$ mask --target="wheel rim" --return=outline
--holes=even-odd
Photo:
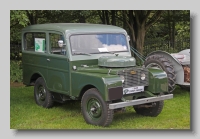
[[[159,64],[155,63],[151,63],[147,65],[146,68],[152,67],[156,68],[163,69]]]
[[[100,104],[98,100],[94,98],[93,98],[89,100],[87,104],[87,111],[89,115],[93,120],[97,120],[101,117],[102,111],[101,105]]]
[[[46,95],[46,91],[44,87],[45,86],[39,86],[37,92],[37,99],[40,104],[41,104],[45,101]]]

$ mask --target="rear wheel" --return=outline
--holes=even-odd
[[[94,88],[87,90],[84,94],[82,98],[81,105],[81,110],[84,118],[87,123],[89,124],[103,126],[107,126],[112,122],[113,116],[113,110],[109,109],[109,106],[110,102],[105,102],[102,98],[98,90]]]
[[[151,56],[147,57],[144,63],[145,67],[150,68],[148,67],[153,67],[161,69],[167,73],[168,79],[168,92],[171,93],[172,93],[175,88],[175,79],[176,77],[174,67],[172,63],[166,58],[164,56],[153,54],[155,55],[149,55]]]
[[[47,88],[45,83],[42,77],[40,77],[36,80],[34,88],[34,96],[36,104],[45,108],[51,108],[53,105],[53,100],[52,95]]]

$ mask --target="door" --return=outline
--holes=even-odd
[[[51,91],[60,93],[65,94],[69,94],[70,87],[69,68],[69,60],[66,51],[66,46],[64,45],[63,47],[59,47],[58,42],[59,40],[63,40],[63,43],[66,44],[66,39],[64,39],[64,37],[62,33],[54,32],[49,32],[47,36],[48,36],[49,44],[48,42],[49,48],[49,54],[47,57],[48,66],[47,77],[48,75],[47,81],[47,85],[48,87]]]
[[[22,55],[23,71],[23,80],[24,84],[29,85],[31,80],[31,77],[36,73],[40,74],[46,81],[47,77],[48,62],[46,61],[47,57],[46,40],[46,33],[44,32],[25,32],[23,36],[23,48]]]

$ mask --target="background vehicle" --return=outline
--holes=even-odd
[[[186,49],[184,50],[183,50],[178,53],[170,53],[163,51],[155,51],[147,55],[145,58],[141,56],[139,56],[143,58],[144,66],[148,68],[151,67],[155,68],[159,68],[163,70],[167,73],[168,77],[168,88],[170,93],[172,93],[175,88],[175,85],[179,85],[181,87],[185,89],[190,90],[190,49]],[[135,52],[136,54],[136,51],[132,51]]]
[[[164,104],[164,100],[173,98],[173,94],[169,94],[168,89],[168,80],[167,75],[163,70],[159,69],[139,67],[136,64],[135,58],[131,56],[131,52],[129,44],[129,37],[124,29],[114,26],[93,24],[59,23],[54,23],[50,24],[46,24],[34,25],[26,27],[22,30],[22,56],[23,78],[23,83],[26,85],[34,85],[34,97],[37,104],[45,108],[52,108],[55,101],[63,103],[69,100],[81,100],[81,111],[85,120],[89,124],[104,126],[108,126],[113,121],[114,110],[118,109],[122,109],[128,106],[133,106],[136,113],[148,116],[157,116],[161,113]]]

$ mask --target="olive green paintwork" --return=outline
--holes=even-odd
[[[29,85],[36,80],[38,76],[42,76],[46,82],[47,88],[51,91],[67,95],[73,98],[80,98],[81,93],[85,93],[83,92],[87,88],[94,87],[98,89],[102,96],[105,101],[109,101],[108,94],[108,89],[111,88],[122,86],[122,82],[121,78],[117,75],[117,71],[124,68],[128,68],[128,66],[135,66],[135,59],[131,57],[130,47],[128,44],[129,52],[118,52],[118,57],[110,53],[97,54],[85,55],[72,55],[70,45],[69,39],[70,35],[74,34],[103,33],[121,33],[125,34],[128,38],[127,34],[125,30],[121,28],[113,26],[92,24],[85,24],[55,23],[53,24],[34,25],[27,27],[22,30],[22,52],[23,82],[25,85]],[[37,52],[25,51],[24,48],[25,43],[23,39],[26,32],[46,32],[46,51],[43,53]],[[166,75],[163,71],[156,69],[149,69],[149,85],[146,89],[151,93],[166,92],[168,91],[167,84],[168,84]],[[50,53],[49,46],[49,33],[53,33],[51,32],[62,34],[65,38],[66,45],[64,46],[67,51],[66,55],[54,55]],[[120,65],[122,66],[116,69],[116,65]],[[109,66],[111,63],[111,66],[107,68],[105,66]]]
[[[99,58],[98,63],[99,66],[108,67],[128,67],[135,66],[136,64],[135,58],[128,56],[121,56],[115,55],[117,56],[103,56]]]
[[[122,86],[122,82],[120,77],[116,74],[118,72],[113,70],[112,73],[108,74],[109,71],[110,70],[104,67],[100,67],[96,64],[98,64],[98,60],[81,60],[79,61],[72,61],[71,64],[72,65],[71,69],[73,69],[73,66],[76,66],[76,70],[71,70],[71,91],[73,96],[78,97],[79,97],[81,90],[88,86],[92,86],[98,89],[102,96],[104,100],[109,100],[108,97],[108,88]]]
[[[23,55],[22,59],[23,63],[23,80],[24,84],[29,85],[31,81],[31,77],[32,77],[37,74],[41,76],[42,76],[46,83],[48,89],[54,92],[61,92],[65,94],[67,93],[68,95],[70,87],[69,85],[71,85],[66,83],[70,81],[69,74],[69,62],[65,56],[51,55],[44,53],[36,53],[38,54],[31,52],[24,52]],[[52,60],[49,62],[46,60],[48,59]]]
[[[104,33],[120,33],[124,34],[127,38],[129,38],[126,31],[123,29],[119,27],[110,25],[97,24],[77,23],[50,23],[48,24],[40,24],[28,26],[22,29],[22,37],[23,39],[25,31],[26,32],[46,32],[46,45],[48,46],[49,44],[49,33],[59,33],[63,35],[66,43],[64,47],[65,47],[67,51],[66,55],[70,62],[71,61],[86,60],[93,59],[97,59],[102,56],[110,56],[115,54],[109,53],[101,54],[85,55],[72,55],[71,49],[70,46],[70,42],[69,40],[71,35],[78,34],[85,34]],[[118,52],[119,56],[131,56],[131,53],[129,45],[128,46],[128,52]],[[22,38],[22,51],[24,50],[24,47],[23,47],[25,43]],[[48,47],[47,46],[47,53],[50,53],[50,51]],[[129,44],[128,41],[128,39],[127,40],[127,44]]]
[[[77,97],[78,96],[81,89],[88,84],[93,86],[97,88],[100,92],[104,92],[102,94],[106,101],[108,98],[107,93],[108,95],[108,88],[122,86],[122,82],[120,77],[117,74],[117,72],[124,68],[106,68],[100,67],[96,65],[90,65],[92,66],[84,67],[77,67],[77,69],[76,70],[72,72],[72,83],[76,85],[73,86],[72,84],[72,90],[77,90],[73,92],[73,96],[75,93]],[[152,94],[157,94],[162,92],[167,93],[168,91],[168,82],[166,73],[159,69],[150,69],[149,67],[149,85],[150,86],[146,87],[146,91],[152,95],[146,94],[146,96],[155,96]],[[136,94],[132,94],[133,97]]]
[[[111,32],[122,32],[126,33],[127,32],[123,29],[119,27],[110,25],[97,24],[79,23],[48,23],[46,24],[39,24],[28,26],[22,29],[22,32],[27,31],[39,30],[44,31],[54,31],[63,32],[67,34],[67,35],[81,33],[92,33],[102,32],[106,33]]]
[[[168,80],[166,72],[164,72],[160,69],[158,69],[148,68],[149,72],[149,87],[148,85],[147,90],[149,90],[151,92],[157,93],[168,92]]]
[[[80,72],[78,71],[76,72],[72,72],[71,76],[72,78],[71,82],[72,84],[72,95],[76,97],[78,97],[80,94],[81,90],[85,87],[89,85],[94,87],[98,89],[102,96],[104,100],[108,101],[109,100],[108,95],[108,88],[112,88],[122,86],[122,82],[120,77],[116,75],[110,75],[98,73]]]

